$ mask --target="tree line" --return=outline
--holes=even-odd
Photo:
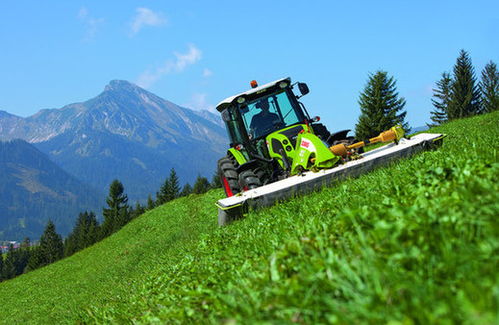
[[[198,176],[193,186],[187,183],[180,189],[179,179],[173,167],[169,175],[161,186],[154,200],[150,194],[145,207],[138,202],[133,207],[128,204],[128,199],[123,185],[119,180],[115,180],[110,184],[108,196],[106,200],[107,207],[103,208],[103,222],[100,224],[95,213],[86,211],[79,214],[74,227],[70,234],[64,239],[58,234],[54,223],[49,220],[39,241],[36,245],[32,245],[29,238],[25,239],[17,249],[11,244],[6,254],[0,253],[0,281],[9,279],[52,263],[66,257],[70,256],[83,249],[92,245],[116,232],[129,222],[147,211],[174,199],[192,194],[202,194],[213,188],[222,187],[217,174],[214,174],[211,184],[206,177]]]
[[[471,59],[468,52],[461,50],[453,68],[453,73],[443,72],[441,79],[436,82],[436,87],[433,91],[432,102],[434,109],[430,114],[431,123],[427,126],[435,126],[454,119],[490,112],[499,109],[499,72],[495,63],[489,60],[481,73],[481,81],[477,81]],[[395,125],[402,125],[407,132],[409,127],[405,119],[407,113],[404,109],[406,102],[404,98],[399,96],[396,86],[396,81],[385,71],[379,71],[369,75],[367,84],[361,93],[358,102],[361,112],[355,128],[356,138],[361,140],[373,137]]]
[[[494,111],[499,109],[499,72],[495,63],[490,60],[481,72],[481,79],[478,83],[469,53],[463,50],[461,50],[454,66],[452,75],[448,72],[443,72],[440,80],[436,81],[436,87],[433,91],[432,103],[434,107],[430,117],[432,123],[428,126],[433,126],[438,125],[450,120]]]

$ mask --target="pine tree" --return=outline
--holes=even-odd
[[[137,201],[134,208],[130,211],[131,219],[132,219],[136,218],[145,212],[145,207],[140,204],[141,203]]]
[[[16,259],[17,259],[15,250],[13,245],[11,244],[10,243],[9,248],[4,262],[3,271],[3,276],[2,274],[3,279],[10,279],[16,276]]]
[[[373,137],[395,125],[402,125],[406,131],[410,128],[404,120],[407,113],[403,110],[406,103],[404,98],[399,98],[396,89],[396,82],[393,77],[389,77],[386,71],[378,71],[374,74],[370,74],[369,79],[363,91],[360,95],[358,102],[362,111],[355,129],[357,139],[365,139]]]
[[[171,168],[169,179],[169,190],[168,195],[169,193],[169,199],[172,200],[179,197],[180,191],[179,179],[174,168]]]
[[[180,193],[180,189],[179,180],[174,168],[172,168],[169,177],[167,177],[165,181],[161,187],[157,195],[157,205],[163,204],[172,200],[178,197]]]
[[[197,194],[201,194],[207,192],[210,188],[210,184],[207,178],[206,177],[202,177],[199,175],[198,175],[193,188],[193,193]]]
[[[30,255],[27,266],[25,272],[28,272],[36,269],[42,266],[43,266],[43,259],[40,246],[38,244],[37,246],[31,247],[30,254]]]
[[[0,250],[0,283],[3,279],[3,273],[4,259],[2,250]]]
[[[153,200],[151,195],[149,193],[147,201],[147,205],[146,209],[149,210],[150,210],[154,209],[155,205],[155,204],[154,200]]]
[[[127,203],[128,199],[126,194],[124,194],[124,188],[121,182],[115,179],[110,186],[109,194],[106,200],[108,207],[103,209],[104,221],[101,228],[102,230],[102,238],[106,237],[110,235],[118,230],[126,224],[129,220],[129,208]]]
[[[49,220],[43,233],[40,239],[40,248],[41,266],[50,264],[62,258],[64,249],[63,244],[62,237],[58,234],[57,234],[55,226],[53,222]]]
[[[170,186],[169,182],[169,178],[166,178],[164,182],[161,186],[159,190],[156,195],[156,205],[158,206],[168,202],[169,190]]]
[[[188,183],[186,183],[183,188],[181,192],[180,196],[187,196],[191,194],[192,194],[193,190],[191,185]]]
[[[85,211],[85,212],[79,214],[75,226],[72,231],[69,235],[65,240],[64,245],[64,255],[69,256],[95,243],[98,239],[99,226],[96,217],[94,213]]]
[[[481,74],[480,88],[482,96],[482,106],[484,112],[491,112],[499,109],[499,72],[495,63],[491,61],[485,66]]]
[[[449,73],[444,72],[441,79],[436,82],[437,88],[433,90],[433,96],[432,103],[435,108],[436,109],[429,114],[431,114],[430,119],[435,123],[427,125],[431,126],[439,125],[448,120],[447,113],[448,109],[451,98],[451,94],[452,80]]]
[[[478,114],[481,112],[480,101],[480,93],[478,85],[477,85],[473,66],[469,55],[466,51],[461,50],[453,70],[453,81],[451,89],[451,99],[448,108],[448,119],[450,120]]]
[[[25,273],[31,253],[31,243],[29,237],[25,237],[21,245],[18,251],[19,251],[19,257],[18,262],[16,266],[16,271],[17,275]]]
[[[212,177],[211,186],[211,188],[222,188],[222,185],[219,173],[217,172],[219,171],[215,171]]]

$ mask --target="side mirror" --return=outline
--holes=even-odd
[[[300,83],[299,81],[298,86],[299,90],[301,94],[301,96],[303,96],[309,93],[309,89],[306,83]]]

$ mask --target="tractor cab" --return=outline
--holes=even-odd
[[[292,92],[293,87],[289,78],[285,78],[273,82],[260,87],[257,86],[256,82],[252,82],[253,89],[243,93],[228,98],[217,105],[217,109],[222,113],[222,118],[226,125],[231,145],[254,143],[258,140],[264,138],[269,134],[277,130],[293,125],[303,123],[310,119],[306,111],[303,110],[298,101],[296,95]],[[302,96],[308,92],[308,88],[305,84],[301,84],[301,89],[305,89]]]
[[[309,92],[308,86],[304,83],[298,83],[292,84],[290,78],[283,78],[259,87],[255,81],[251,82],[252,89],[228,98],[218,104],[217,109],[221,114],[227,130],[230,141],[230,147],[225,158],[219,159],[218,166],[219,173],[227,195],[230,196],[243,190],[257,187],[289,176],[310,168],[310,159],[316,164],[325,164],[329,166],[335,158],[323,143],[331,135],[323,125],[317,123],[318,117],[311,119],[304,106],[297,100]],[[326,148],[327,152],[318,157],[315,148]],[[315,149],[306,154],[300,152],[302,148]],[[296,95],[292,90],[297,85],[300,94]]]

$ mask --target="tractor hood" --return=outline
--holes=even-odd
[[[284,81],[287,82],[288,86],[291,84],[291,80],[288,76],[288,78],[282,78],[258,87],[254,88],[251,89],[247,91],[227,98],[217,104],[216,109],[220,112],[221,112],[226,108],[234,103],[237,99],[238,98],[242,96],[246,97],[262,92],[266,91],[267,89],[274,88],[279,88],[279,83]]]

